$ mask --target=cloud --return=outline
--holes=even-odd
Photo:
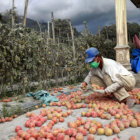
[[[88,29],[92,31],[92,32],[96,32],[98,27],[98,26],[103,27],[104,25],[108,25],[114,23],[115,23],[115,1],[113,0],[106,0],[108,1],[102,0],[39,0],[41,1],[35,0],[29,0],[28,11],[27,17],[33,19],[44,22],[51,21],[51,13],[53,10],[55,19],[61,18],[62,19],[68,19],[70,18],[72,22],[72,25],[76,27],[80,30],[83,30],[84,27],[83,22],[85,20],[87,21]],[[127,12],[128,22],[136,22],[140,23],[140,18],[139,20],[140,14],[140,10],[135,7],[131,2],[131,0],[127,1]],[[25,0],[15,0],[15,3],[16,9],[19,15],[23,15],[24,11],[24,8]],[[12,0],[1,0],[0,3],[1,7],[0,8],[0,12],[4,12],[6,9],[10,9],[12,4]]]
[[[136,8],[134,4],[131,3],[133,2],[127,1],[127,16],[128,22],[136,22],[140,24],[140,17],[139,19],[140,15],[140,9]]]

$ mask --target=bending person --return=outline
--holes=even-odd
[[[82,88],[85,89],[87,85],[90,81],[92,84],[96,84],[105,88],[104,90],[96,90],[97,93],[106,94],[114,94],[114,95],[119,102],[123,102],[125,101],[129,108],[133,106],[135,104],[135,100],[131,98],[128,92],[129,91],[131,91],[135,86],[136,82],[135,78],[131,72],[130,72],[124,67],[119,63],[111,59],[106,58],[102,57],[98,50],[96,48],[92,47],[86,50],[86,58],[85,63],[89,63],[91,67],[91,69],[89,73],[82,84]]]

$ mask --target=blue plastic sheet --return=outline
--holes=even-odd
[[[44,104],[49,105],[50,102],[58,102],[59,100],[57,97],[53,96],[51,96],[49,92],[44,90],[40,90],[34,93],[32,92],[27,93],[28,98],[29,97],[33,96],[32,97],[39,100],[42,100]]]
[[[140,49],[136,48],[137,49],[133,49],[132,54],[132,55],[134,59],[132,59],[130,60],[131,64],[132,71],[136,72],[134,73],[139,73],[140,71]]]

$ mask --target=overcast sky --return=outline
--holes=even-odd
[[[72,25],[78,29],[80,31],[84,30],[84,26],[83,21],[86,20],[87,22],[88,29],[94,33],[96,33],[99,25],[101,28],[106,25],[110,25],[115,23],[115,0],[29,0],[28,12],[27,17],[33,19],[39,20],[44,22],[51,21],[51,13],[53,10],[55,19],[59,18],[63,19],[67,19],[70,18],[72,22]],[[136,22],[140,24],[140,9],[136,8],[130,0],[126,0],[127,2],[127,16],[128,22]],[[12,0],[0,0],[0,12],[4,12],[12,7]],[[15,4],[16,10],[17,11],[19,15],[23,15],[24,11],[24,6],[25,0],[15,0]]]

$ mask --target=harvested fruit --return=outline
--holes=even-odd
[[[25,126],[28,127],[28,130],[24,131],[20,127],[15,128],[16,134],[17,132],[17,137],[22,139],[26,137],[26,139],[30,138],[35,139],[40,139],[40,136],[42,140],[49,139],[53,139],[57,140],[61,139],[67,140],[65,139],[74,140],[84,140],[86,135],[88,140],[93,140],[95,139],[93,135],[103,135],[110,136],[114,134],[118,134],[125,129],[131,127],[135,128],[140,126],[140,113],[136,112],[136,113],[131,109],[127,108],[129,107],[123,103],[120,103],[116,101],[110,99],[111,96],[105,95],[100,95],[96,93],[94,93],[88,96],[83,97],[81,91],[75,91],[77,92],[72,92],[68,95],[63,94],[59,96],[58,95],[59,101],[60,102],[54,102],[50,103],[50,107],[46,107],[46,106],[41,110],[39,115],[34,114],[36,113],[27,112],[25,116],[29,117],[27,121],[25,122]],[[73,119],[73,121],[67,123],[67,128],[56,128],[56,124],[61,124],[67,120],[67,117],[80,108],[83,108],[79,117]],[[110,123],[108,123],[104,125],[98,120],[97,122],[97,117],[101,119],[105,119]],[[10,118],[2,118],[1,117],[0,122],[4,122]],[[139,95],[137,95],[133,90],[132,94],[134,97]],[[62,106],[66,107],[67,110],[63,111]],[[113,140],[118,140],[118,138],[113,138]],[[56,88],[54,89],[57,91],[60,89]],[[132,136],[131,140],[136,137]],[[37,125],[38,129],[35,128]]]
[[[131,140],[137,140],[136,137],[137,136],[132,136],[128,139]]]

